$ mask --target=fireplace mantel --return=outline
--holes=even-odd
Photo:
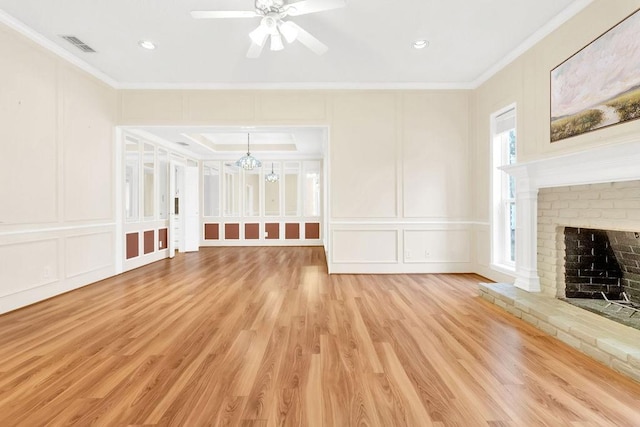
[[[537,205],[538,189],[544,188],[636,180],[640,179],[640,136],[633,134],[633,138],[614,144],[554,157],[510,165],[500,168],[516,178],[516,275],[515,286],[530,292],[540,292],[540,281],[537,269]]]

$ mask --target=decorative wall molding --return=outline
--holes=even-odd
[[[59,282],[63,273],[60,269],[58,261],[60,256],[61,245],[60,238],[43,238],[36,240],[19,242],[0,246],[0,256],[9,266],[0,273],[7,280],[0,283],[0,299],[20,292],[32,290],[48,285]]]
[[[33,234],[51,233],[56,232],[61,232],[73,230],[84,230],[107,227],[115,227],[116,223],[114,222],[110,222],[108,223],[88,224],[64,226],[52,227],[43,227],[37,226],[33,228],[23,228],[19,230],[0,231],[0,237],[5,236],[13,236]]]
[[[399,255],[400,251],[399,232],[395,230],[386,229],[382,230],[377,229],[355,230],[350,229],[342,230],[334,230],[331,230],[331,258],[330,262],[333,264],[397,264],[400,259]],[[356,236],[368,234],[368,237],[359,242]],[[347,239],[348,245],[340,238]],[[374,235],[377,235],[378,241],[374,240]],[[374,242],[379,244],[374,246]]]
[[[108,268],[113,267],[114,263],[113,253],[112,249],[114,245],[114,234],[113,230],[106,231],[69,235],[64,238],[65,253],[65,278],[68,279]],[[98,254],[95,248],[97,246],[105,252]],[[79,256],[78,253],[91,254],[90,256]],[[75,248],[71,246],[75,244]]]
[[[467,273],[475,271],[470,242],[474,241],[474,231],[480,223],[469,221],[421,221],[401,222],[395,221],[340,221],[338,226],[335,222],[330,223],[331,249],[328,261],[329,272],[333,274],[372,274],[445,273]],[[375,239],[371,237],[371,233],[386,233],[391,236],[386,243],[380,239],[378,244],[372,243]],[[359,235],[367,245],[363,246],[359,244]]]
[[[329,226],[391,226],[389,225],[399,226],[413,225],[420,226],[428,225],[430,226],[434,225],[439,226],[462,225],[473,226],[473,225],[488,226],[491,224],[487,222],[458,220],[404,220],[392,219],[386,220],[380,219],[382,220],[338,220],[330,221]]]

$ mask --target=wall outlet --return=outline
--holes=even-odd
[[[411,252],[410,250],[406,250],[406,258],[409,259],[411,258]]]
[[[45,266],[43,270],[43,279],[50,279],[51,277],[51,270],[49,266]]]

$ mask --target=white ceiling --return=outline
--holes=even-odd
[[[259,59],[247,59],[245,55],[250,42],[247,34],[259,24],[259,19],[195,20],[190,17],[190,10],[253,10],[253,0],[0,0],[0,20],[48,45],[116,87],[473,87],[526,48],[586,6],[590,0],[348,0],[346,8],[290,18],[329,46],[329,52],[318,57],[296,41],[279,52],[265,50]],[[83,53],[60,38],[62,34],[75,36],[95,49],[98,53]],[[411,49],[411,42],[419,37],[429,40],[431,46],[422,50]],[[140,39],[149,39],[158,45],[156,50],[148,51],[137,46]]]

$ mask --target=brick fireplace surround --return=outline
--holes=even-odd
[[[561,298],[565,296],[565,252],[564,227],[584,228],[605,230],[640,231],[640,179],[635,181],[619,182],[548,188],[540,189],[538,201],[537,265],[541,288],[544,293]]]
[[[516,278],[514,284],[480,284],[480,295],[544,331],[620,372],[640,381],[640,331],[578,308],[556,298],[565,296],[565,255],[564,228],[569,227],[634,232],[640,232],[640,140],[635,136],[628,141],[571,154],[504,167],[506,172],[516,177],[516,208],[517,218],[516,241]]]

